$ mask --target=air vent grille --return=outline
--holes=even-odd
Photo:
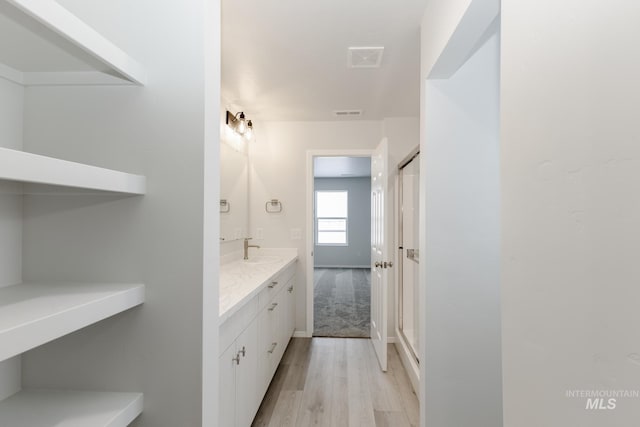
[[[363,112],[361,111],[363,110],[336,110],[332,113],[337,117],[354,117],[361,116]]]
[[[348,68],[378,68],[381,66],[384,47],[348,47]]]

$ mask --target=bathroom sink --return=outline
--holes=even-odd
[[[244,263],[251,264],[270,264],[279,262],[283,259],[279,256],[271,255],[259,255],[257,256],[253,256],[246,260],[243,260]]]

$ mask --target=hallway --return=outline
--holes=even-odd
[[[316,338],[294,338],[290,342],[253,423],[254,427],[265,426],[277,427],[284,426],[324,426],[331,427],[344,426],[409,427],[418,425],[419,405],[394,346],[389,346],[389,369],[386,374],[380,370],[370,341],[362,339]]]

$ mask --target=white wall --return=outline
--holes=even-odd
[[[640,9],[637,2],[618,0],[603,2],[570,0],[526,2],[503,0],[502,107],[503,253],[503,288],[505,425],[522,427],[545,426],[631,426],[640,418],[640,399],[618,399],[616,410],[586,410],[586,398],[565,398],[566,390],[638,390],[640,382],[638,334],[640,296],[638,258],[640,203],[640,128],[638,118],[640,58]]]
[[[396,210],[398,199],[396,192],[396,184],[398,173],[398,164],[403,161],[407,155],[419,145],[420,137],[419,133],[420,127],[419,119],[414,117],[395,117],[382,119],[382,136],[388,138],[389,150],[389,200],[393,200],[391,214],[388,220],[389,226],[394,226],[393,235],[398,237],[398,213]],[[389,337],[395,337],[396,333],[397,318],[396,301],[396,284],[398,270],[394,269],[393,274],[389,274],[388,299],[388,324],[387,329]],[[399,239],[395,238],[391,246],[393,254],[395,265],[399,263],[398,255]]]
[[[372,149],[380,142],[380,122],[372,121],[343,122],[263,122],[255,123],[256,133],[256,141],[250,144],[251,180],[250,220],[252,236],[256,237],[258,227],[263,229],[264,239],[254,242],[264,247],[292,247],[298,249],[299,257],[297,276],[298,284],[296,296],[296,330],[306,332],[306,261],[307,257],[306,234],[306,150],[323,149]],[[281,199],[284,211],[280,214],[266,214],[264,206],[265,202],[273,198]],[[291,238],[291,229],[300,229],[301,237],[298,241]]]
[[[148,70],[149,84],[144,87],[35,87],[26,89],[24,146],[27,150],[147,175],[148,193],[142,197],[82,196],[25,196],[24,245],[24,277],[30,280],[114,281],[146,283],[146,304],[24,354],[23,382],[26,386],[137,391],[145,393],[145,410],[134,426],[201,426],[203,408],[216,408],[217,324],[217,259],[219,231],[210,205],[218,200],[218,126],[210,117],[218,117],[219,48],[215,46],[216,21],[207,23],[215,28],[205,28],[205,16],[215,18],[219,2],[213,0],[206,10],[205,1],[191,0],[178,2],[65,0],[65,5],[140,61]],[[208,354],[211,366],[203,365],[203,351]],[[203,389],[210,400],[203,402]],[[210,37],[205,46],[205,29]],[[205,74],[205,47],[208,57]],[[203,338],[203,330],[213,334]]]
[[[421,26],[421,75],[424,79],[430,74],[441,57],[443,52],[446,48],[449,41],[457,29],[465,14],[474,0],[427,0],[427,5]]]
[[[419,145],[419,123],[418,117],[395,117],[393,118],[386,118],[382,120],[382,136],[387,138],[389,142],[389,152],[392,184],[397,174],[398,164],[415,148]]]
[[[229,253],[242,248],[241,244],[232,240],[243,239],[249,235],[249,167],[248,148],[249,142],[243,137],[234,132],[226,123],[226,112],[230,111],[233,115],[237,113],[237,107],[231,105],[226,99],[222,98],[220,112],[220,180],[220,197],[226,199],[231,205],[229,213],[220,213],[220,235],[225,239],[220,241],[221,253]]]
[[[499,39],[496,33],[472,55],[456,73],[447,79],[427,81],[424,88],[424,123],[421,156],[423,210],[421,256],[423,299],[426,327],[422,332],[422,349],[423,425],[434,427],[463,426],[493,427],[502,425],[500,290],[500,223],[499,219],[500,199],[498,126],[499,120]]]
[[[333,191],[348,191],[348,219],[347,224],[348,246],[333,246],[315,245],[314,252],[314,266],[319,267],[361,267],[370,268],[371,258],[371,177],[362,178],[314,178],[314,191],[326,190]]]
[[[222,207],[219,206],[220,220],[220,230],[221,238],[226,239],[221,244],[234,240],[242,239],[248,235],[248,218],[249,212],[248,208],[249,190],[249,165],[247,153],[228,143],[223,139],[220,145],[220,198],[227,200],[229,212],[221,212]]]
[[[204,142],[203,165],[204,169],[203,196],[203,212],[202,263],[203,267],[201,300],[202,314],[202,373],[201,408],[202,412],[201,427],[216,427],[219,419],[219,366],[217,362],[219,354],[219,278],[221,249],[219,244],[220,234],[219,200],[220,196],[220,178],[219,173],[221,160],[219,154],[221,123],[207,118],[221,116],[221,5],[219,0],[204,2]]]
[[[0,287],[21,283],[22,275],[22,196],[17,194],[20,188],[17,184],[6,182],[0,182]],[[24,88],[16,84],[0,78],[0,147],[22,150],[23,114],[23,108]]]
[[[14,183],[0,182],[0,287],[16,284],[22,282],[22,207],[23,201],[22,196],[16,193],[21,187]],[[4,79],[0,78],[0,148],[22,149],[23,113],[23,97],[24,91],[22,87]],[[0,363],[0,400],[20,390],[20,356]]]
[[[300,258],[298,264],[298,291],[296,297],[296,330],[306,332],[306,204],[306,150],[374,149],[383,137],[388,137],[392,168],[419,143],[418,118],[390,118],[382,121],[291,122],[255,122],[256,140],[250,144],[251,180],[250,222],[252,237],[256,237],[258,228],[263,228],[264,238],[255,242],[264,247],[293,247],[298,249]],[[275,197],[283,201],[284,211],[280,214],[266,214],[264,208],[264,202]],[[389,333],[395,332],[394,287],[389,285]],[[301,240],[291,240],[291,229],[301,231]],[[390,176],[392,190],[395,175]]]

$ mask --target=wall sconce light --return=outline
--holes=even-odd
[[[245,139],[250,140],[253,135],[253,125],[251,120],[246,120],[244,112],[239,112],[234,115],[227,110],[226,113],[226,124],[238,134],[245,137]]]

